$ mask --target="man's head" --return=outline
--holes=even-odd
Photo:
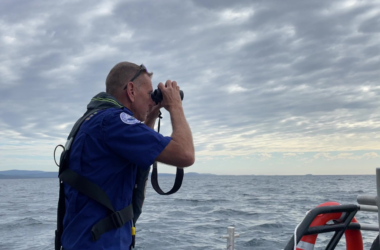
[[[139,66],[133,63],[127,62],[120,62],[113,67],[107,77],[106,82],[106,92],[114,97],[126,107],[132,111],[134,115],[134,117],[141,121],[144,121],[148,112],[154,104],[150,96],[150,94],[153,90],[151,81],[152,73],[148,72],[143,65]]]

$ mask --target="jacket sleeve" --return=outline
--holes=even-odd
[[[111,148],[117,155],[144,169],[148,169],[157,157],[171,141],[171,137],[166,137],[158,133],[144,124],[138,121],[134,118],[125,119],[124,112],[119,113],[113,113],[105,118],[103,122],[103,132],[107,146]]]

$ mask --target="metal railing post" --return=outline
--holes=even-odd
[[[233,227],[228,227],[227,230],[228,235],[223,236],[223,238],[227,238],[227,250],[235,250],[235,238],[239,237],[239,235],[237,234],[235,234],[235,228]]]
[[[379,204],[380,206],[379,196],[380,198],[380,168],[376,168],[376,178],[377,192],[377,196],[376,203],[378,208],[380,207]],[[380,228],[380,209],[378,209],[378,218],[379,226]],[[380,229],[379,231],[379,240],[380,238]]]

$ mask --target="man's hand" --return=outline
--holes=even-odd
[[[155,122],[158,117],[159,113],[159,112],[161,108],[162,107],[160,103],[154,106],[150,109],[145,121],[144,124],[153,129],[154,129]]]
[[[161,82],[158,85],[158,87],[161,91],[163,95],[163,99],[161,103],[162,108],[163,107],[170,112],[171,112],[173,108],[178,107],[182,107],[182,103],[181,98],[179,92],[180,89],[176,81],[167,80],[164,86]]]

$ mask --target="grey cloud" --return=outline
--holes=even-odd
[[[379,16],[375,16],[365,21],[361,24],[360,25],[358,29],[359,32],[368,33],[380,33],[380,20]]]
[[[73,122],[85,111],[86,105],[93,95],[104,90],[105,77],[115,63],[125,60],[146,64],[154,72],[153,85],[170,78],[178,81],[185,94],[185,110],[193,130],[206,136],[211,131],[226,128],[231,129],[231,135],[244,133],[248,128],[258,132],[241,138],[255,138],[262,135],[277,133],[285,135],[296,134],[307,136],[352,133],[364,135],[377,131],[377,127],[358,123],[366,121],[380,122],[379,111],[379,74],[378,18],[367,15],[371,10],[380,8],[376,2],[359,2],[355,7],[344,9],[338,8],[340,1],[180,1],[146,1],[113,3],[105,2],[94,5],[84,1],[72,1],[44,4],[40,1],[28,1],[23,4],[13,1],[2,1],[0,5],[0,59],[7,75],[0,79],[0,125],[0,129],[14,129],[29,138],[39,139],[42,133],[52,137],[65,138],[70,128],[57,129],[61,124]],[[228,10],[236,13],[253,9],[252,15],[223,18],[223,13]],[[229,94],[228,87],[235,85],[248,90]],[[222,143],[215,142],[214,150],[226,150]],[[345,123],[360,124],[353,127],[338,127]],[[199,143],[197,150],[205,149],[206,143]],[[361,91],[360,86],[371,87],[368,92]],[[14,37],[13,43],[5,40],[4,36]],[[34,124],[32,129],[25,128],[25,124]],[[170,129],[165,128],[163,133],[170,134]],[[299,117],[294,120],[282,121],[292,117]]]

